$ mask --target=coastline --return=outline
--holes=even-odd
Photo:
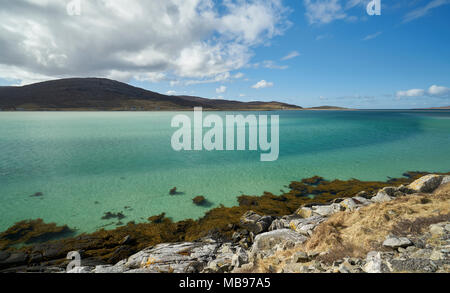
[[[385,182],[367,182],[356,180],[343,181],[339,180],[327,181],[317,176],[293,182],[289,186],[290,191],[278,196],[266,192],[261,196],[249,196],[243,195],[238,198],[239,206],[229,208],[221,206],[208,211],[205,216],[197,220],[186,220],[174,222],[163,214],[149,217],[149,223],[137,223],[131,222],[124,226],[109,231],[102,229],[93,233],[55,240],[73,232],[69,227],[52,224],[46,224],[39,220],[25,221],[18,223],[0,234],[0,249],[3,255],[9,254],[8,258],[0,260],[0,270],[12,271],[27,271],[31,267],[35,269],[45,270],[56,265],[62,267],[67,263],[66,256],[69,251],[83,251],[83,258],[95,264],[102,265],[112,265],[148,247],[163,243],[175,243],[189,241],[199,241],[206,238],[212,238],[223,242],[230,241],[244,230],[240,220],[243,215],[251,210],[258,214],[265,215],[272,218],[279,218],[296,212],[299,207],[306,207],[314,205],[325,205],[337,200],[350,197],[363,191],[372,196],[380,189],[392,185],[409,184],[428,172],[407,172],[404,177],[391,179]],[[251,244],[246,240],[240,244],[247,247]],[[11,255],[15,256],[12,261],[6,261]],[[307,196],[312,194],[317,196],[313,199]]]

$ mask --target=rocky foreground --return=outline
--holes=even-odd
[[[344,199],[335,199],[330,204],[302,206],[292,215],[277,217],[260,215],[252,211],[247,212],[240,220],[243,230],[234,233],[231,241],[221,241],[214,237],[207,237],[195,242],[167,243],[149,247],[113,265],[78,266],[68,272],[73,273],[214,273],[218,272],[245,273],[275,272],[280,273],[354,273],[421,272],[450,272],[450,175],[427,175],[410,184],[383,188],[374,196],[362,191],[353,197]]]

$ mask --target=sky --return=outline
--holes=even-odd
[[[163,1],[155,0],[0,0],[0,85],[17,86],[53,79],[73,77],[103,77],[121,81],[153,91],[171,95],[190,95],[208,98],[248,101],[280,101],[306,107],[328,105],[366,109],[439,107],[450,106],[450,0],[167,0]],[[381,7],[379,15],[366,11],[369,3],[380,1]]]

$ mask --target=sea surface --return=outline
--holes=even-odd
[[[175,220],[202,217],[207,210],[219,205],[232,206],[237,204],[237,195],[261,195],[265,190],[279,195],[291,181],[317,175],[330,179],[386,180],[390,177],[400,177],[406,171],[450,172],[450,111],[282,111],[278,112],[242,112],[241,115],[280,115],[280,156],[276,162],[260,162],[260,152],[248,151],[173,151],[170,138],[176,129],[171,128],[171,120],[176,112],[0,112],[0,231],[21,220],[41,218],[48,222],[66,224],[80,232],[91,232],[102,227],[115,228],[118,220],[101,220],[105,212],[122,212],[126,217],[121,222],[145,222],[149,216],[164,213]],[[204,207],[195,206],[191,199],[198,195],[204,195],[212,205]],[[180,193],[172,197],[168,191],[175,186]],[[217,115],[236,114],[221,112]],[[39,192],[43,196],[30,196]]]

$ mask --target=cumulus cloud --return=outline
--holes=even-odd
[[[449,88],[442,86],[432,85],[428,90],[420,89],[412,89],[403,91],[399,91],[395,94],[397,98],[408,97],[421,97],[425,96],[438,97],[449,97],[450,95],[450,88]]]
[[[450,88],[449,88],[442,86],[432,85],[428,90],[428,94],[432,96],[445,97],[449,97],[450,93]]]
[[[298,51],[292,51],[281,59],[283,61],[289,60],[297,57],[301,55],[300,54]]]
[[[154,1],[122,0],[81,0],[82,10],[81,16],[69,16],[65,8],[68,1],[52,0],[41,1],[21,0],[3,2],[0,12],[0,46],[2,51],[0,55],[0,78],[15,80],[20,80],[24,83],[54,78],[73,76],[97,76],[128,80],[132,78],[149,81],[167,81],[176,82],[180,79],[215,80],[215,76],[226,74],[245,66],[251,58],[253,48],[265,43],[273,37],[282,34],[288,23],[286,17],[288,10],[280,0],[224,0],[220,5],[211,0],[176,0]]]
[[[274,84],[271,82],[267,82],[266,80],[262,80],[260,81],[251,87],[255,89],[260,89],[264,88],[273,87]]]
[[[216,89],[216,93],[221,94],[226,92],[227,88],[226,86],[220,86],[220,87]]]

